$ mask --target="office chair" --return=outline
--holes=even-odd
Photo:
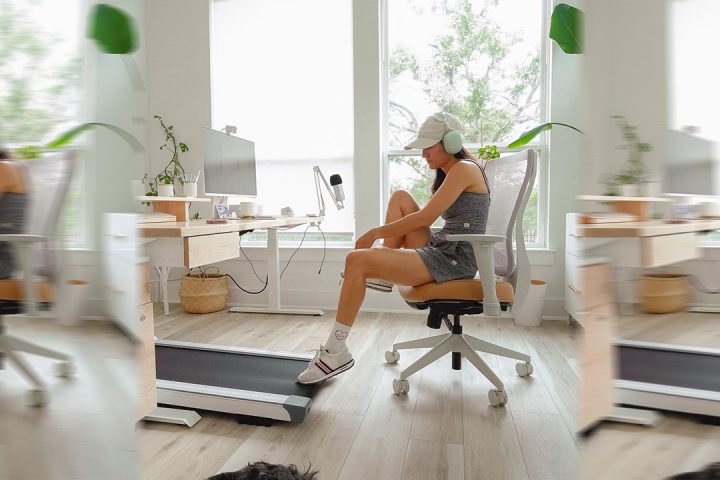
[[[44,382],[19,353],[22,352],[59,360],[55,367],[58,375],[68,377],[74,373],[74,365],[70,356],[29,342],[5,333],[4,316],[25,313],[36,316],[38,309],[38,304],[48,307],[53,300],[53,283],[57,282],[59,273],[55,254],[52,247],[52,242],[73,173],[75,162],[75,152],[70,151],[25,161],[30,190],[24,233],[10,234],[0,234],[0,242],[8,242],[14,246],[15,256],[22,271],[22,278],[0,279],[0,353],[16,366],[32,387],[28,394],[29,403],[33,406],[41,406],[47,403],[48,395]]]
[[[467,241],[472,244],[478,266],[479,278],[455,280],[440,283],[434,282],[412,287],[400,286],[399,291],[404,300],[413,308],[421,310],[429,309],[426,326],[436,329],[445,324],[451,333],[393,344],[392,351],[385,352],[386,363],[395,364],[400,358],[399,349],[431,348],[423,356],[402,371],[399,378],[394,380],[393,389],[397,395],[409,392],[409,377],[452,351],[452,368],[459,371],[463,355],[495,386],[487,393],[492,406],[503,406],[508,402],[503,383],[476,352],[485,352],[519,360],[515,370],[522,377],[532,374],[533,368],[529,355],[502,347],[463,333],[461,322],[461,316],[484,313],[488,316],[499,316],[501,311],[518,311],[519,299],[527,290],[529,283],[529,263],[525,248],[522,224],[523,214],[535,181],[537,158],[537,151],[526,150],[519,153],[492,160],[485,167],[491,199],[485,235],[446,235],[448,241]],[[518,255],[517,260],[513,247],[513,233]]]

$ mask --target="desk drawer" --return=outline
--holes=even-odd
[[[184,265],[190,268],[214,263],[238,257],[240,255],[239,238],[239,232],[230,232],[226,233],[188,237],[184,238]]]
[[[649,268],[667,265],[691,259],[698,258],[700,254],[697,246],[695,233],[680,234],[646,237],[641,239],[642,267]]]
[[[582,296],[581,306],[582,310],[589,310],[595,307],[602,306],[613,303],[612,292],[612,285],[610,275],[610,267],[606,263],[578,268],[582,292]]]

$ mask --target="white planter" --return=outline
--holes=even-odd
[[[547,284],[541,280],[533,279],[529,288],[527,296],[520,307],[518,312],[514,314],[514,320],[517,325],[526,326],[540,326],[542,322],[542,314]]]
[[[158,184],[158,196],[163,197],[170,197],[174,196],[174,188],[172,184]]]
[[[76,326],[80,324],[80,315],[81,311],[90,289],[90,284],[84,280],[68,280],[63,286],[61,290],[61,295],[59,295],[57,306],[57,319],[60,324],[66,326]]]
[[[198,186],[196,182],[192,183],[184,183],[183,188],[183,193],[185,197],[197,197],[197,186]]]
[[[619,184],[619,190],[620,196],[628,197],[631,196],[639,196],[640,192],[639,191],[639,186],[636,184]]]
[[[640,184],[640,195],[647,197],[656,197],[660,196],[662,188],[660,182],[648,182]]]

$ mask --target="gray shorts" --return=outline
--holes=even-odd
[[[441,238],[441,234],[435,233],[427,246],[421,248],[415,249],[418,253],[436,282],[442,282],[459,279],[469,279],[474,278],[477,272],[477,266],[473,250],[471,244],[467,242],[463,242],[447,241]]]

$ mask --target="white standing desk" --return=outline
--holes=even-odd
[[[277,231],[309,223],[317,223],[322,221],[323,217],[283,217],[272,219],[248,219],[230,220],[225,224],[209,224],[204,220],[173,222],[155,222],[138,225],[141,237],[153,239],[146,244],[146,251],[159,275],[162,289],[165,316],[169,314],[167,283],[171,267],[197,267],[240,257],[240,233],[261,229],[267,230],[268,234],[267,248],[268,306],[258,308],[234,307],[229,310],[235,312],[274,313],[305,315],[323,315],[323,311],[316,309],[291,309],[282,307],[280,299],[280,258]]]

